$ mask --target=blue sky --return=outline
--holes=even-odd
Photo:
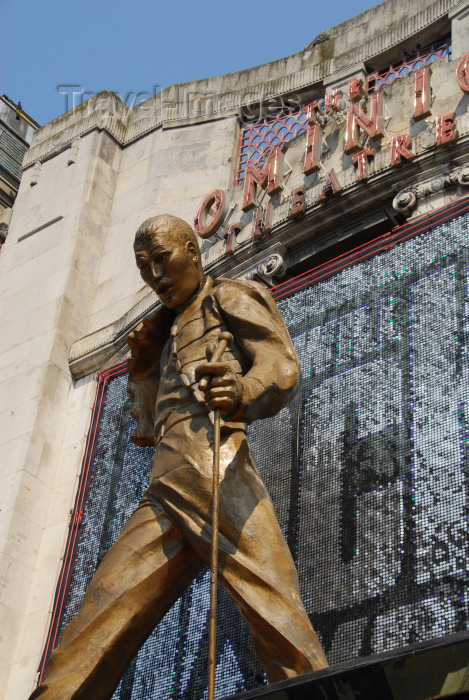
[[[1,0],[2,39],[0,43],[0,94],[5,93],[16,102],[21,99],[23,109],[43,125],[65,111],[67,86],[81,86],[74,89],[93,93],[104,89],[113,90],[129,102],[138,93],[153,94],[156,84],[161,87],[240,70],[299,52],[321,32],[377,4],[371,0],[339,0],[320,2],[316,0],[264,0],[237,2],[221,0],[92,0]]]

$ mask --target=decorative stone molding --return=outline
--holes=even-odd
[[[9,227],[12,215],[12,208],[7,208],[0,213],[0,248],[5,241],[8,234]]]
[[[71,165],[75,163],[77,159],[80,142],[81,141],[80,137],[76,137],[72,142],[70,146],[70,151],[67,162],[67,165]]]
[[[399,212],[408,217],[416,207],[419,201],[448,188],[459,185],[465,187],[469,187],[469,165],[463,165],[445,174],[437,175],[430,179],[408,188],[399,191],[393,200],[392,206]]]
[[[8,235],[10,222],[12,215],[12,208],[5,208],[0,214],[0,251]]]
[[[259,282],[268,288],[275,286],[274,278],[280,278],[284,276],[287,266],[285,260],[287,250],[285,246],[280,243],[275,243],[274,245],[250,258],[248,264],[245,262],[230,271],[229,278],[236,279],[253,280]]]
[[[40,176],[42,166],[40,161],[36,161],[31,175],[30,184],[31,187],[35,186],[38,183]]]
[[[121,145],[125,145],[124,137],[126,132],[126,127],[120,119],[110,114],[109,115],[95,111],[79,120],[60,132],[52,135],[41,142],[33,145],[26,152],[23,160],[22,169],[23,171],[35,163],[41,163],[52,158],[68,149],[74,141],[95,130],[100,130],[105,131],[117,141]]]
[[[266,261],[260,264],[257,268],[257,274],[263,279],[268,282],[269,286],[274,286],[273,277],[280,278],[284,276],[286,271],[286,263],[283,256],[279,252],[275,252],[268,256]]]
[[[460,0],[439,0],[429,5],[416,14],[412,14],[406,19],[402,19],[389,27],[383,26],[383,31],[375,34],[371,40],[362,44],[358,41],[356,49],[347,53],[347,57],[350,63],[364,62],[397,45],[447,14],[460,3]],[[377,5],[374,9],[378,12],[383,10]]]
[[[8,234],[8,229],[9,231],[8,225],[5,223],[0,223],[0,250],[4,243]]]
[[[160,304],[153,292],[148,292],[143,298],[118,320],[107,326],[78,340],[72,345],[69,356],[69,365],[73,378],[78,379],[102,368],[117,354],[125,348],[129,332],[147,315],[158,308]]]

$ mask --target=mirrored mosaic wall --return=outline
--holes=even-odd
[[[466,349],[469,336],[469,217],[465,215],[279,302],[301,361],[304,379],[300,397],[277,416],[254,425],[248,430],[259,468],[276,506],[280,522],[298,566],[303,599],[331,664],[452,633],[467,627],[468,541],[469,360]],[[74,615],[93,572],[137,504],[147,481],[151,449],[136,448],[129,440],[130,419],[128,413],[125,375],[109,383],[72,581],[62,626]],[[198,578],[170,611],[131,664],[114,696],[115,700],[199,700],[206,697],[206,661],[208,650],[209,579],[207,571]],[[218,638],[217,697],[222,697],[266,683],[245,627],[228,597],[220,590]]]

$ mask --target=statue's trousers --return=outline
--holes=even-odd
[[[210,512],[213,454],[213,429],[206,415],[178,422],[158,443],[154,457],[151,482],[138,508],[129,519],[117,541],[104,558],[87,590],[80,610],[64,631],[59,647],[53,652],[41,685],[31,697],[43,700],[109,700],[127,665],[161,619],[203,567],[209,565],[211,540]],[[271,683],[327,666],[327,662],[300,599],[297,576],[289,550],[277,522],[272,503],[259,476],[244,432],[238,431],[222,435],[220,469],[219,557],[218,578],[231,597],[249,627],[258,657],[266,671]]]

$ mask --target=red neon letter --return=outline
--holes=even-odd
[[[345,148],[345,153],[350,153],[359,148],[358,137],[360,128],[371,138],[376,138],[382,135],[383,100],[381,91],[372,94],[369,100],[369,110],[366,114],[357,103],[347,110],[347,118]]]
[[[270,201],[265,208],[259,206],[255,211],[253,216],[252,229],[252,237],[256,239],[260,238],[262,234],[270,233],[271,229],[271,224],[270,224],[272,204]]]
[[[272,196],[281,190],[281,182],[283,166],[283,152],[285,145],[277,147],[270,153],[261,169],[252,164],[247,167],[243,188],[242,207],[242,211],[248,211],[256,206],[255,202],[256,186],[266,189],[267,193]]]
[[[304,187],[301,186],[291,190],[289,205],[288,214],[288,218],[294,218],[298,216],[303,213],[306,207],[305,197],[304,192]]]
[[[237,222],[229,226],[224,233],[225,245],[224,255],[232,255],[234,252],[234,243],[236,234],[241,230],[241,222]]]
[[[352,157],[353,162],[357,165],[358,176],[360,180],[366,179],[367,175],[367,168],[368,156],[374,155],[374,148],[368,148],[355,153]]]
[[[313,174],[320,166],[319,160],[321,149],[320,127],[316,124],[308,127],[306,139],[306,147],[304,161],[304,171],[305,175]]]
[[[409,134],[404,133],[393,137],[391,144],[391,157],[390,161],[392,166],[400,165],[403,157],[409,160],[413,158],[414,154],[409,150],[409,148],[411,141]]]
[[[469,50],[461,57],[456,70],[456,78],[458,83],[460,87],[464,92],[469,93]]]
[[[430,107],[430,70],[428,66],[426,66],[415,72],[414,93],[414,108],[413,115],[415,120],[428,116],[431,112]]]
[[[324,182],[321,194],[319,198],[319,201],[325,200],[329,195],[335,194],[341,192],[342,188],[339,182],[333,168],[328,173]]]
[[[342,94],[339,89],[335,88],[332,92],[325,95],[325,109],[326,113],[330,112],[331,110],[338,111],[338,104]]]
[[[224,191],[220,189],[215,189],[206,196],[199,208],[194,219],[194,230],[199,236],[205,239],[209,237],[217,231],[221,224],[221,221],[225,211],[226,199]],[[204,224],[206,218],[209,220]]]
[[[454,142],[457,136],[457,131],[454,127],[453,121],[454,117],[454,112],[448,112],[441,115],[436,118],[436,125],[435,142],[437,146],[443,146],[448,145]]]
[[[355,101],[361,95],[362,89],[362,80],[357,77],[353,77],[348,83],[348,97]]]
[[[307,121],[309,125],[312,125],[318,123],[318,113],[317,115],[319,102],[318,100],[314,100],[314,101],[306,106]]]

